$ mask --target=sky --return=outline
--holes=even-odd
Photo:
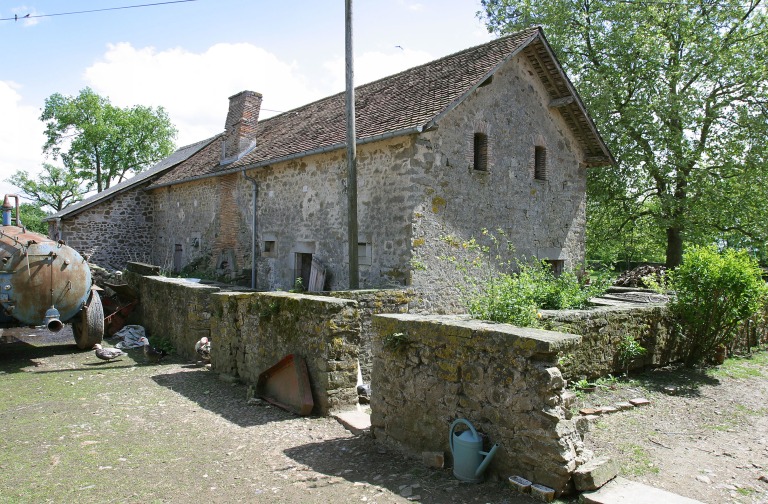
[[[20,191],[5,180],[20,169],[35,177],[45,162],[61,166],[61,162],[43,154],[44,124],[39,118],[46,98],[55,93],[74,97],[87,86],[122,109],[136,105],[163,107],[178,130],[177,148],[223,132],[229,97],[246,89],[263,94],[260,118],[266,118],[339,92],[345,89],[345,2],[341,0],[178,0],[170,4],[165,0],[0,0],[0,196]],[[493,38],[476,15],[481,8],[479,0],[352,0],[354,71],[356,86],[485,42]]]

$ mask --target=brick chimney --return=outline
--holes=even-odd
[[[256,137],[256,130],[262,98],[262,94],[251,91],[243,91],[229,98],[229,108],[225,125],[225,135],[222,153],[222,165],[236,160],[255,145]]]

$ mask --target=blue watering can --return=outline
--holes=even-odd
[[[464,482],[480,482],[482,474],[494,456],[499,444],[494,444],[488,453],[482,451],[483,440],[469,421],[465,419],[456,419],[452,424],[449,433],[449,441],[451,452],[453,456],[453,475]],[[459,423],[463,423],[470,428],[458,434],[453,433]]]

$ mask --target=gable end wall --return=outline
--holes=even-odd
[[[411,179],[420,200],[413,215],[413,287],[424,294],[424,311],[435,313],[461,312],[465,309],[460,299],[466,286],[465,275],[458,267],[476,256],[463,246],[473,238],[502,256],[501,263],[514,257],[562,260],[567,268],[579,268],[584,260],[584,236],[586,220],[586,169],[581,162],[583,155],[576,140],[558,112],[548,108],[549,97],[526,59],[518,56],[501,68],[488,85],[478,88],[468,98],[438,121],[438,130],[421,136],[416,157],[423,160],[424,173]],[[473,137],[477,132],[487,134],[488,171],[477,171],[473,165]],[[546,147],[547,180],[534,180],[534,153],[536,145]],[[489,237],[482,235],[485,228],[500,240],[501,248],[495,249]],[[479,269],[473,272],[481,277],[490,273],[489,269]],[[507,253],[506,240],[511,244],[513,253]]]
[[[144,185],[117,194],[109,199],[68,219],[62,219],[60,226],[62,233],[61,237],[66,243],[84,256],[90,256],[90,262],[111,270],[123,270],[129,261],[148,261],[151,248],[153,218],[151,200],[143,189]]]

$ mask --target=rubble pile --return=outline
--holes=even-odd
[[[121,277],[123,272],[117,271],[110,271],[100,266],[90,262],[89,265],[91,272],[93,284],[103,289],[107,290],[106,282],[114,285],[124,283]]]
[[[665,266],[657,265],[642,265],[630,270],[626,271],[619,276],[614,283],[614,286],[625,287],[632,287],[649,288],[653,286],[647,284],[644,279],[649,276],[651,276],[659,283],[663,283],[665,278],[666,268]]]

